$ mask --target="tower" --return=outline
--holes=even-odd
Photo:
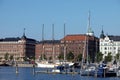
[[[100,36],[101,39],[104,39],[105,37],[103,29],[103,27],[102,25],[102,30]]]

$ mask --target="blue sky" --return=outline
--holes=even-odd
[[[103,24],[103,27],[105,34],[116,35],[120,35],[120,0],[0,0],[0,38],[11,37],[21,37],[23,33],[23,29],[26,28],[26,36],[30,38],[33,38],[37,40],[41,40],[42,32],[42,24],[44,24],[45,25],[44,36],[45,39],[52,39],[52,24],[56,25],[55,26],[54,31],[55,29],[55,39],[59,39],[63,38],[64,34],[63,27],[64,23],[66,23],[66,34],[85,34],[87,30],[88,18],[88,12],[90,9],[91,15],[91,26],[96,36],[99,37],[102,27]]]

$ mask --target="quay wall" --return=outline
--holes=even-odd
[[[33,64],[17,64],[19,68],[20,67],[33,67]],[[13,66],[16,67],[16,65]]]

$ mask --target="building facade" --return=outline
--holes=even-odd
[[[120,53],[120,36],[107,35],[105,36],[103,32],[103,30],[100,37],[100,46],[99,44],[100,48],[100,53],[101,51],[103,55],[103,59],[106,58],[104,57],[108,55],[108,53],[111,53],[113,57],[113,59],[114,61],[114,56],[115,58],[116,54]]]
[[[70,52],[72,52],[74,55],[76,60],[78,58],[76,57],[80,54],[84,55],[84,60],[86,57],[88,51],[88,55],[91,57],[92,61],[93,62],[94,62],[96,53],[99,51],[99,39],[93,36],[88,35],[84,34],[77,34],[79,35],[76,34],[74,35],[69,35],[65,36],[62,40],[61,38],[61,47],[67,46],[66,47],[66,54]],[[62,49],[63,54],[64,52],[63,47]]]
[[[35,55],[35,45],[36,41],[34,39],[26,38],[25,33],[21,38],[17,37],[18,38],[8,38],[0,39],[0,56],[1,60],[5,60],[5,55],[8,54],[8,57],[13,56],[14,60],[24,61],[23,60],[24,57],[28,58],[36,56]],[[9,61],[9,58],[8,59]]]
[[[57,60],[60,53],[61,53],[60,40],[43,40],[45,41],[41,41],[36,44],[36,52],[35,50],[36,54],[36,59],[39,60],[45,60],[43,59],[51,60],[55,60],[53,59]]]

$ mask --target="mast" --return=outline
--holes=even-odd
[[[65,35],[65,26],[66,26],[64,22],[64,61],[66,61],[66,46]]]
[[[86,36],[85,34],[85,39],[84,44],[82,57],[81,69],[82,71],[84,60],[85,60],[85,56],[86,44]]]
[[[54,62],[55,58],[54,56],[55,56],[54,43],[54,24],[52,24],[52,47],[53,51],[52,49],[53,53],[52,56]]]
[[[89,51],[88,47],[89,43],[89,34],[91,37],[91,33],[90,22],[90,12],[89,10],[88,17],[88,25],[86,38],[86,56],[87,60],[86,58],[87,64],[88,66],[88,63]]]
[[[44,60],[44,23],[42,26],[42,60]]]

